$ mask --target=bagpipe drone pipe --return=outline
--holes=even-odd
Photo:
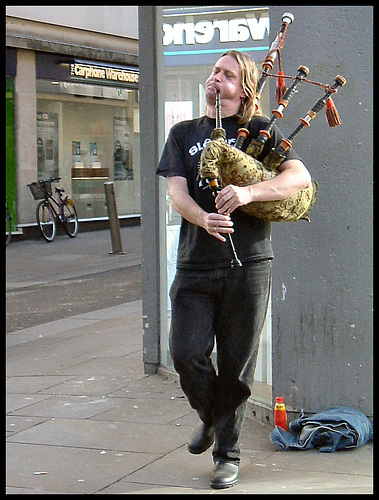
[[[221,123],[221,100],[218,92],[216,98],[216,126],[211,136],[212,141],[207,144],[202,153],[200,163],[200,175],[203,180],[207,179],[212,190],[216,190],[231,184],[242,187],[268,180],[280,174],[278,167],[286,158],[286,152],[290,149],[295,138],[304,127],[310,127],[310,123],[321,109],[325,107],[329,126],[333,127],[341,124],[338,114],[331,97],[347,81],[338,74],[331,85],[326,85],[306,79],[309,71],[306,66],[300,66],[295,77],[285,76],[281,68],[281,61],[280,52],[284,45],[286,30],[293,20],[293,14],[285,13],[282,17],[282,25],[262,65],[262,74],[257,85],[255,103],[258,107],[261,94],[268,76],[273,76],[277,78],[277,86],[276,93],[278,104],[278,108],[272,111],[272,117],[265,129],[260,131],[258,137],[251,140],[246,149],[246,154],[241,150],[245,141],[249,141],[249,131],[245,128],[239,129],[235,147],[227,144],[225,133]],[[309,220],[309,215],[315,203],[318,189],[318,183],[312,179],[311,186],[285,199],[276,201],[254,201],[238,208],[250,215],[269,222],[293,222],[302,219]],[[261,161],[257,160],[263,150],[265,143],[271,136],[271,131],[276,120],[282,118],[284,110],[302,82],[307,82],[323,87],[325,92],[308,111],[294,131],[275,148]],[[276,57],[280,63],[278,73],[274,75],[269,73],[273,68]],[[289,88],[285,90],[284,81],[285,77],[294,80]]]

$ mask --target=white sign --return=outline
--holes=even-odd
[[[263,15],[258,19],[254,17],[248,18],[239,18],[227,20],[200,21],[195,23],[189,22],[187,23],[179,22],[172,25],[167,23],[163,25],[164,36],[163,37],[163,45],[166,46],[173,44],[176,46],[182,45],[209,44],[216,35],[221,43],[230,42],[244,42],[251,39],[255,41],[264,39],[265,34],[269,35],[270,23],[268,15]]]

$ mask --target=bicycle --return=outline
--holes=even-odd
[[[51,184],[54,182],[59,182],[61,178],[57,177],[31,183],[28,186],[35,200],[41,200],[38,204],[36,210],[36,216],[37,224],[41,232],[43,238],[48,242],[52,242],[56,236],[57,228],[57,221],[61,222],[66,233],[69,237],[73,238],[77,235],[78,229],[78,218],[73,199],[67,194],[65,198],[61,197],[65,190],[59,187],[55,187],[55,192],[58,199],[53,198]]]
[[[11,218],[7,205],[7,201],[6,204],[6,246],[7,246],[11,239]]]

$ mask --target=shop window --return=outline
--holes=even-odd
[[[37,84],[37,151],[38,179],[61,176],[61,184],[74,198],[79,218],[84,219],[108,216],[105,204],[104,182],[113,181],[119,215],[140,214],[139,126],[138,90],[105,86],[66,82],[56,82],[38,79]]]
[[[267,7],[253,9],[243,7],[219,6],[217,7],[188,7],[185,11],[176,7],[163,9],[162,24],[162,42],[161,49],[164,63],[163,67],[164,117],[165,139],[174,124],[182,120],[200,117],[205,113],[205,82],[209,76],[215,63],[222,53],[230,49],[247,51],[254,59],[259,69],[269,48],[268,43],[269,20]],[[166,279],[162,281],[162,305],[160,347],[160,364],[171,371],[173,366],[169,350],[169,332],[171,317],[171,306],[169,292],[175,273],[181,219],[172,206],[166,181],[161,180],[161,197],[165,197],[166,216],[164,222],[166,230],[161,242],[162,249],[166,254],[166,260],[162,266],[162,272],[166,272]],[[263,331],[255,376],[255,397],[271,402],[271,309],[269,309]],[[270,82],[267,83],[260,102],[263,114],[270,116],[269,93]]]

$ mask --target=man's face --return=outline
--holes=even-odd
[[[244,94],[240,80],[240,73],[237,61],[231,55],[227,55],[220,58],[216,63],[209,78],[206,80],[205,87],[206,97],[207,103],[214,103],[217,91],[219,91],[221,99],[230,101],[231,102],[236,102],[239,106],[241,98]]]

